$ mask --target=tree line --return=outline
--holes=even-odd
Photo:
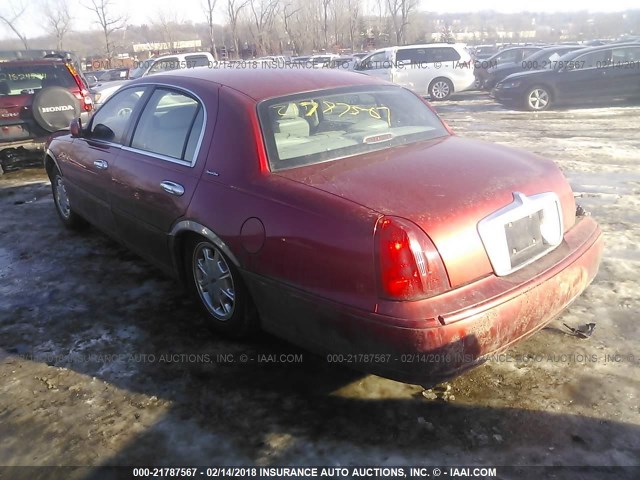
[[[186,21],[178,9],[155,11],[144,25],[132,25],[118,0],[79,0],[94,22],[92,31],[79,33],[68,0],[41,0],[39,5],[20,0],[4,0],[0,10],[0,21],[14,36],[16,45],[26,48],[45,48],[72,49],[83,55],[99,55],[111,60],[116,54],[131,52],[131,44],[157,42],[173,45],[178,40],[201,39],[204,47],[216,56],[224,53],[233,58],[241,55],[296,54],[315,52],[359,51],[387,45],[398,45],[436,40],[461,40],[473,43],[488,43],[502,40],[500,31],[513,31],[510,41],[520,41],[519,32],[536,30],[536,41],[580,40],[629,34],[640,34],[640,9],[626,12],[590,14],[586,12],[545,14],[541,13],[501,14],[493,12],[441,15],[430,14],[419,8],[428,6],[425,0],[377,0],[200,0],[201,22]],[[34,7],[44,12],[46,36],[30,40],[20,28],[20,21],[30,17]]]

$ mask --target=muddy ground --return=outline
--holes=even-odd
[[[49,183],[41,170],[25,170],[0,176],[0,465],[129,465],[133,464],[382,465],[426,464],[541,465],[640,465],[640,335],[638,327],[640,298],[640,105],[554,111],[535,114],[506,110],[483,95],[471,94],[436,105],[443,117],[458,134],[530,150],[555,159],[572,184],[579,201],[601,223],[607,247],[599,275],[586,292],[551,326],[508,351],[503,360],[490,362],[453,381],[424,397],[422,388],[355,372],[268,336],[240,343],[211,335],[193,303],[185,297],[177,284],[94,229],[77,235],[64,230],[55,214]],[[597,325],[592,338],[585,340],[564,334],[563,322],[575,327],[592,321]],[[260,354],[276,354],[276,363],[257,362]],[[281,353],[298,355],[282,360]]]

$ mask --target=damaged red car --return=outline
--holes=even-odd
[[[173,72],[131,82],[110,98],[85,127],[77,121],[50,141],[45,159],[59,216],[66,226],[75,228],[89,222],[189,285],[215,330],[238,337],[259,328],[363,370],[416,384],[454,376],[538,330],[564,310],[594,279],[604,248],[599,227],[591,217],[577,214],[572,190],[555,163],[532,154],[454,135],[423,99],[402,87],[348,72],[295,70],[202,70],[189,72]]]

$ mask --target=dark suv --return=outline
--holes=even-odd
[[[87,117],[93,109],[93,103],[86,82],[70,58],[61,58],[54,56],[48,58],[21,60],[0,61],[0,167],[4,170],[11,169],[20,157],[27,155],[29,150],[42,150],[44,143],[51,132],[69,127],[70,120],[79,117]]]

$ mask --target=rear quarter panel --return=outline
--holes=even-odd
[[[256,117],[255,101],[231,89],[222,87],[220,96],[219,119],[225,119],[217,124],[205,169],[218,175],[204,173],[192,200],[187,217],[207,226],[221,238],[240,262],[240,266],[250,278],[283,283],[333,301],[371,310],[376,306],[375,269],[373,259],[373,233],[377,215],[358,205],[334,195],[270,173],[261,163],[259,148],[255,139]],[[256,229],[243,231],[243,226],[250,218],[254,226],[262,223],[264,232],[262,241],[256,238]],[[263,292],[258,292],[259,286],[253,286],[253,293],[259,309]]]

